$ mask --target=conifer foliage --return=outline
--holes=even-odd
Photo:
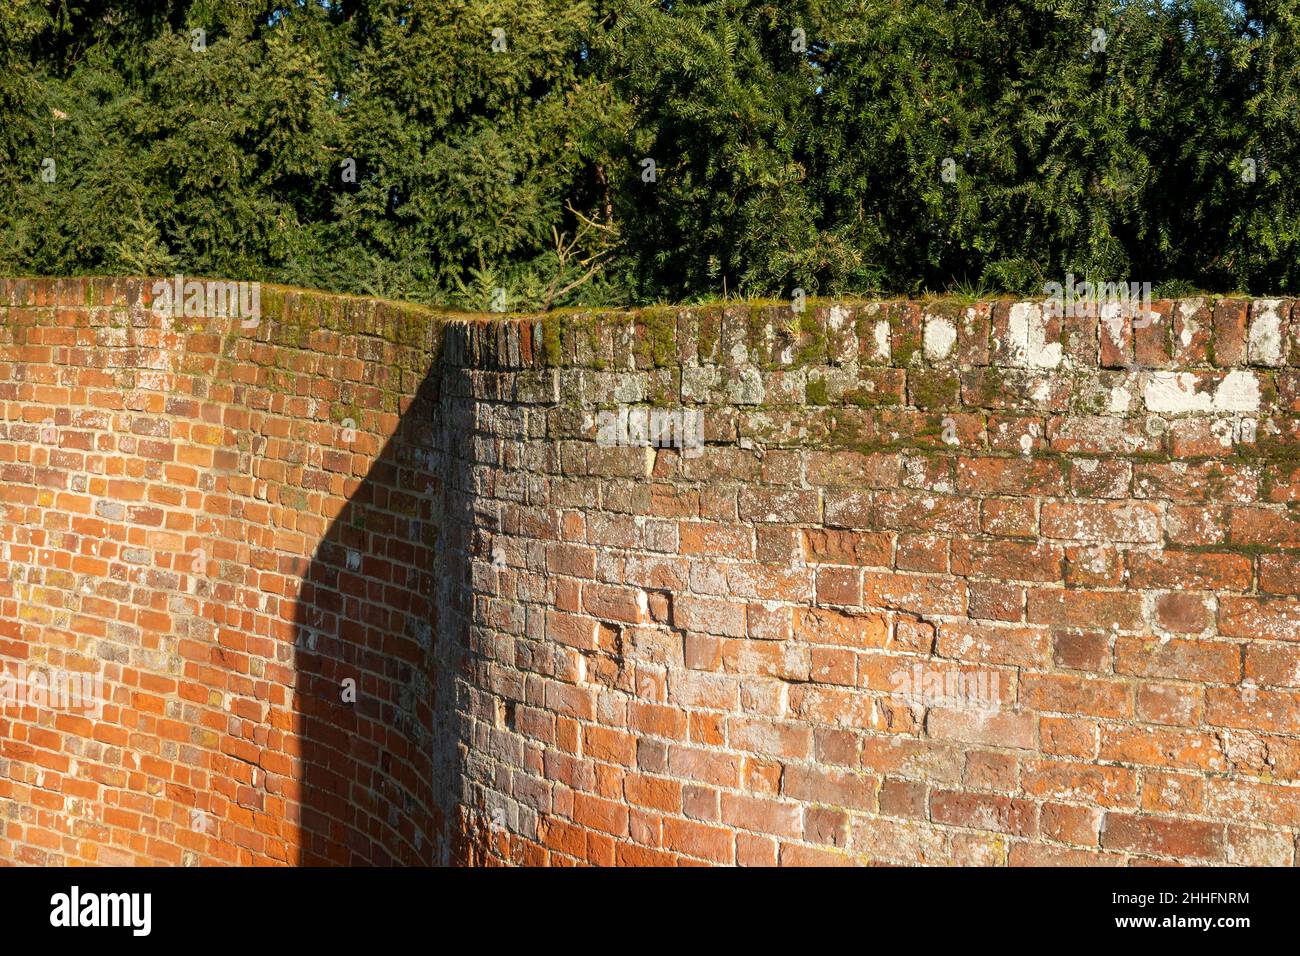
[[[0,274],[185,273],[281,282],[486,310],[755,296],[940,291],[956,287],[1030,293],[1065,275],[1187,288],[1295,295],[1300,277],[1300,0],[307,0],[11,0],[0,7]]]

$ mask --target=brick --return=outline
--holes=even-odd
[[[1178,633],[1193,634],[1204,631],[1212,621],[1212,613],[1204,598],[1183,593],[1163,594],[1156,600],[1156,618],[1160,628]]]
[[[584,610],[593,616],[608,621],[615,621],[634,624],[643,622],[647,617],[644,593],[638,589],[619,587],[594,583],[588,583],[583,586],[582,597]]]
[[[1300,568],[1290,555],[1272,554],[1262,554],[1258,558],[1259,580],[1260,591],[1278,595],[1292,595],[1300,593]],[[1249,577],[1246,585],[1233,590],[1247,590]]]
[[[1199,821],[1154,817],[1112,812],[1106,814],[1101,835],[1101,844],[1103,848],[1207,862],[1221,861],[1224,856],[1224,829],[1222,824],[1212,824]]]
[[[679,550],[684,555],[727,555],[732,557],[749,559],[753,557],[752,534],[745,528],[718,523],[700,522],[682,522],[678,524]]]
[[[1025,610],[1025,589],[1020,585],[994,581],[970,581],[967,586],[969,616],[974,619],[1011,622],[1018,622],[1024,620]]]
[[[839,564],[860,567],[890,567],[893,562],[893,536],[887,533],[837,531],[832,529],[810,529],[803,532],[805,557],[811,563]]]
[[[1244,678],[1253,682],[1282,687],[1300,688],[1300,643],[1283,645],[1250,643],[1245,647]]]
[[[1108,546],[1087,546],[1083,547],[1068,547],[1064,548],[1065,560],[1064,581],[1068,587],[1077,588],[1092,587],[1101,588],[1121,586],[1124,582],[1123,552]]]
[[[829,567],[818,568],[816,576],[816,600],[819,605],[833,605],[856,606],[862,603],[861,572],[856,569]]]
[[[1128,497],[1134,468],[1129,462],[1103,459],[1076,458],[1071,461],[1070,472],[1070,492],[1073,497],[1088,498],[1118,499]]]
[[[1021,700],[1028,708],[1042,712],[1051,712],[1110,718],[1127,718],[1132,716],[1133,698],[1131,687],[1126,682],[1061,674],[1023,674],[1020,683]]]
[[[1205,691],[1205,723],[1210,726],[1243,728],[1250,730],[1278,732],[1293,735],[1300,734],[1300,692],[1280,690],[1263,690],[1250,687],[1220,687],[1210,686]]]
[[[665,847],[687,856],[718,864],[729,864],[734,861],[735,840],[730,829],[685,820],[667,819],[663,822],[663,838]]]
[[[935,822],[1026,837],[1036,836],[1038,830],[1038,808],[1032,801],[989,794],[978,794],[956,791],[940,790],[933,794],[931,800],[931,815]]]
[[[1138,686],[1136,712],[1139,719],[1150,723],[1194,726],[1200,722],[1202,711],[1202,690],[1194,685],[1177,683],[1167,684],[1144,682]]]
[[[791,723],[777,723],[772,721],[733,717],[728,722],[729,745],[736,749],[777,757],[788,760],[806,760],[812,756],[813,736],[812,728]]]
[[[894,633],[890,646],[899,651],[909,651],[929,655],[934,651],[935,627],[931,623],[895,614]]]
[[[1214,364],[1222,367],[1243,364],[1246,357],[1246,337],[1249,303],[1245,300],[1220,299],[1216,302],[1213,312],[1213,330]]]
[[[578,793],[574,799],[574,821],[584,827],[608,833],[614,836],[624,835],[627,831],[628,809],[615,801],[605,800],[586,794]]]
[[[747,636],[752,639],[778,641],[790,640],[792,634],[791,613],[789,608],[784,606],[772,606],[751,602],[746,609],[746,620]]]
[[[896,711],[862,694],[856,689],[839,688],[823,685],[800,684],[789,689],[789,707],[792,716],[818,724],[824,724],[845,728],[862,728],[882,729],[889,727],[903,731],[911,728],[914,722],[910,711],[901,708]]]
[[[1290,832],[1271,829],[1230,824],[1227,828],[1226,859],[1229,864],[1247,866],[1286,867],[1292,866],[1295,856],[1295,843]]]
[[[953,587],[950,580],[942,577],[907,574],[892,575],[874,572],[863,572],[861,604],[870,608],[894,609],[918,613],[960,615],[965,613],[965,594],[962,589]]]
[[[718,599],[681,595],[674,600],[672,607],[674,626],[686,630],[727,637],[743,637],[746,632],[747,617],[745,605]]]
[[[929,735],[937,739],[1029,750],[1034,748],[1034,735],[1035,721],[1032,715],[1009,712],[964,711],[935,708],[929,711],[926,724]]]
[[[854,865],[855,861],[844,853],[819,848],[802,846],[797,844],[781,843],[779,850],[779,865],[793,867],[833,867]]]
[[[1029,668],[1044,668],[1049,664],[1051,646],[1047,630],[1043,628],[1005,627],[972,623],[966,624],[941,624],[938,629],[937,653],[941,656],[988,664],[999,664]]]
[[[1016,541],[972,539],[960,538],[952,542],[952,573],[967,576],[994,578],[1003,581],[1057,582],[1062,580],[1063,549],[1048,544]]]
[[[793,566],[802,558],[803,536],[797,529],[777,526],[763,525],[755,527],[755,559],[764,565]],[[815,560],[810,556],[809,561]],[[675,546],[670,550],[676,550]]]
[[[991,867],[1007,866],[1007,840],[1000,835],[988,832],[952,831],[949,846],[952,864],[957,865]]]
[[[736,838],[736,864],[740,866],[769,867],[776,867],[778,860],[778,843],[773,838],[745,833],[739,833]]]
[[[1041,827],[1044,836],[1051,840],[1083,847],[1094,847],[1099,845],[1100,831],[1104,816],[1103,811],[1098,808],[1077,806],[1055,803],[1047,803],[1042,806],[1041,815]]]
[[[1155,505],[1135,502],[1048,502],[1043,505],[1040,520],[1042,535],[1055,539],[1113,542],[1156,543],[1162,539],[1160,511]]]
[[[1096,673],[1105,673],[1109,671],[1111,663],[1111,634],[1095,632],[1057,631],[1053,635],[1053,662],[1056,667],[1069,670],[1081,670]]]
[[[1038,503],[1032,498],[984,498],[981,503],[981,529],[985,534],[1012,536],[1030,536],[1036,534],[1038,526]]]
[[[1244,506],[1231,508],[1228,525],[1228,540],[1230,544],[1241,546],[1260,546],[1293,548],[1300,547],[1300,522],[1287,511],[1277,507],[1265,506]]]
[[[859,488],[890,488],[898,486],[900,472],[900,456],[896,453],[875,453],[867,454],[850,451],[822,452],[811,451],[805,457],[807,480],[811,485],[826,488],[846,487]]]
[[[928,787],[912,781],[885,779],[881,784],[878,796],[879,813],[886,816],[910,818],[924,820],[928,814]]]
[[[741,829],[796,839],[803,836],[803,814],[801,805],[729,793],[722,796],[722,819],[727,825]]]
[[[867,811],[876,809],[876,797],[879,783],[876,778],[849,771],[806,765],[788,766],[782,778],[782,795],[793,800],[809,804],[822,804],[850,809]]]
[[[1035,589],[1028,592],[1027,618],[1030,623],[1080,628],[1111,626],[1126,630],[1134,630],[1142,627],[1143,615],[1139,595],[1122,592],[1099,592]]]
[[[967,754],[962,779],[964,786],[977,789],[1012,790],[1017,786],[1018,764],[1016,757],[1006,754],[982,751],[974,751]]]
[[[1161,450],[1161,439],[1149,433],[1141,420],[1111,416],[1054,416],[1048,420],[1047,430],[1051,450],[1059,453],[1093,455],[1154,454]]]
[[[1129,768],[1093,765],[1051,760],[1031,760],[1022,764],[1022,786],[1027,796],[1071,802],[1085,802],[1093,806],[1108,807],[1136,806],[1138,775]]]
[[[848,837],[849,814],[842,810],[828,807],[809,807],[804,810],[804,838],[810,842],[841,848],[847,845]]]
[[[726,672],[777,678],[781,680],[801,682],[811,680],[811,657],[807,648],[801,645],[762,641],[724,641],[722,648],[723,667]]]
[[[1011,847],[1008,857],[1008,865],[1018,867],[1118,867],[1126,865],[1126,857],[1120,853],[1102,853],[1074,848],[1026,843],[1019,843]]]
[[[889,863],[909,865],[935,865],[946,859],[943,834],[918,827],[910,821],[898,821],[881,818],[857,817],[851,827],[850,848],[870,863]]]
[[[1100,759],[1116,763],[1218,772],[1226,769],[1226,762],[1218,739],[1211,734],[1163,728],[1129,727],[1103,727],[1101,734]]]
[[[720,792],[716,789],[692,785],[683,786],[682,797],[682,811],[685,816],[694,820],[716,823],[720,822]]]
[[[1135,469],[1134,485],[1136,497],[1185,502],[1203,502],[1220,501],[1246,504],[1258,498],[1258,474],[1255,466],[1241,466],[1220,461],[1198,462],[1143,463]]]
[[[805,524],[819,522],[821,515],[821,502],[818,492],[787,489],[754,488],[741,490],[738,503],[739,516],[742,521]]]
[[[901,535],[898,540],[895,564],[899,570],[940,573],[948,572],[948,540],[941,537],[914,535]]]
[[[736,787],[740,777],[740,758],[731,755],[702,749],[672,746],[669,751],[668,767],[673,775],[685,780],[696,781],[722,787]]]
[[[888,641],[889,631],[887,619],[882,615],[875,613],[851,613],[825,608],[796,608],[794,615],[794,638],[801,641],[860,649],[883,648]]]
[[[873,496],[871,518],[877,529],[924,532],[934,534],[958,534],[971,531],[979,526],[979,504],[978,499],[903,491],[893,492],[880,492]],[[830,519],[830,505],[828,500],[828,522]]]
[[[693,670],[717,671],[721,669],[722,661],[722,644],[720,639],[706,634],[687,634],[684,639],[684,665]]]
[[[1219,601],[1218,629],[1221,636],[1286,641],[1300,640],[1300,601],[1246,597],[1223,596]]]
[[[1202,681],[1210,683],[1233,683],[1239,679],[1241,671],[1240,647],[1231,643],[1201,640],[1170,639],[1166,640],[1119,637],[1115,643],[1115,673],[1146,677]]]
[[[1021,456],[1014,458],[959,458],[957,465],[957,490],[963,494],[990,495],[1004,494],[1058,497],[1066,493],[1065,473],[1059,461],[1048,459],[1034,459]]]

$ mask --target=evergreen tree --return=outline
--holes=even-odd
[[[185,273],[277,281],[486,309],[764,295],[941,291],[956,285],[1030,293],[1062,275],[1289,294],[1300,286],[1300,68],[1298,0],[433,0],[11,0],[0,11],[0,271],[13,274]]]

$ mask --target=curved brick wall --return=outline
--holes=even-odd
[[[1300,819],[1300,601],[1297,594],[1300,345],[1290,300],[1156,302],[1159,320],[1141,329],[1114,315],[1053,319],[1031,304],[870,303],[808,309],[744,306],[450,324],[416,309],[266,289],[258,329],[169,327],[141,306],[148,282],[7,283],[0,353],[0,661],[104,669],[111,701],[95,719],[33,709],[0,713],[0,858],[26,862],[1012,863],[1293,862]],[[600,412],[628,405],[703,412],[703,453],[599,443]],[[357,680],[357,703],[340,700],[347,679]],[[202,572],[187,556],[210,541]]]
[[[0,664],[103,673],[106,702],[101,713],[0,706],[0,860],[39,864],[412,863],[445,859],[450,732],[443,730],[450,695],[438,696],[435,640],[438,564],[434,556],[442,521],[440,433],[436,426],[438,326],[419,310],[264,288],[259,327],[245,330],[238,319],[159,318],[146,308],[151,281],[8,281],[0,292],[0,451]],[[356,681],[356,703],[343,703],[343,681]]]

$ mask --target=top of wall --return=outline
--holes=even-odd
[[[745,302],[603,310],[561,310],[541,315],[493,315],[458,313],[408,303],[260,284],[260,308],[267,325],[241,329],[235,319],[178,319],[173,330],[228,334],[235,331],[269,341],[322,330],[372,336],[394,343],[439,350],[443,331],[449,325],[472,327],[448,357],[452,361],[482,367],[556,366],[630,370],[699,364],[775,369],[819,365],[873,365],[903,368],[992,366],[1040,372],[1093,368],[1139,371],[1168,369],[1283,368],[1300,366],[1300,300],[1208,296],[1152,302],[1149,321],[1127,315],[1118,308],[1079,307],[1059,316],[1042,301],[866,300],[809,301],[800,312],[787,303]],[[146,277],[0,278],[0,306],[147,310],[157,279]]]

